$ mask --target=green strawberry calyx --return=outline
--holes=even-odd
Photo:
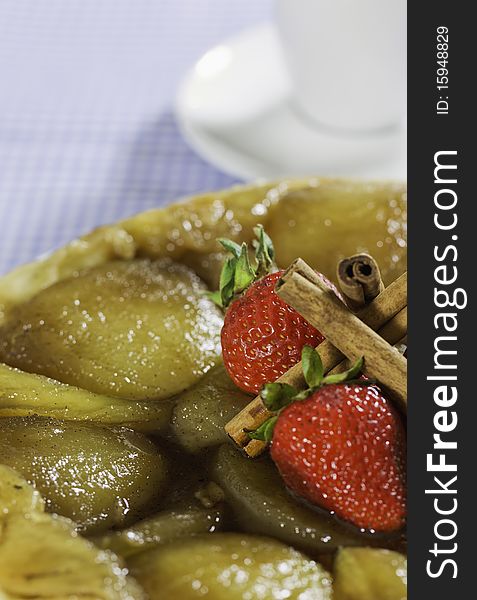
[[[251,284],[266,275],[276,270],[274,246],[271,239],[266,233],[262,225],[258,225],[253,229],[256,239],[252,243],[254,250],[254,259],[250,259],[248,246],[245,242],[240,245],[231,240],[222,238],[218,239],[223,248],[231,254],[225,261],[221,271],[218,290],[207,294],[221,308],[227,308],[231,302],[245,292]]]
[[[263,403],[268,410],[274,414],[255,430],[246,431],[251,438],[263,441],[268,443],[272,440],[274,427],[282,410],[293,402],[304,400],[324,386],[334,384],[355,383],[362,369],[365,358],[361,357],[347,370],[338,374],[324,376],[324,368],[320,355],[312,346],[304,345],[301,357],[304,376],[308,388],[301,391],[286,383],[266,383],[260,394]],[[359,385],[371,385],[376,382],[370,380],[359,380]]]

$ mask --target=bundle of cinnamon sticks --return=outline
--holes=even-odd
[[[336,373],[346,370],[357,358],[364,357],[364,373],[377,380],[389,397],[406,413],[407,399],[407,360],[395,346],[406,342],[407,328],[407,272],[400,277],[388,287],[384,288],[378,266],[372,257],[366,254],[359,254],[341,261],[338,266],[337,275],[346,306],[337,296],[317,275],[315,271],[301,259],[295,260],[285,272],[277,284],[275,292],[327,338],[316,349],[320,356],[326,373]],[[264,442],[250,438],[247,432],[256,429],[272,415],[263,404],[261,397],[257,396],[225,426],[225,430],[232,439],[250,457],[258,456],[267,447]],[[301,365],[297,363],[276,381],[289,384],[299,389],[306,388]]]

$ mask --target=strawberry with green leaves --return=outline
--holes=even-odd
[[[304,347],[302,357],[305,378],[310,388],[302,393],[286,384],[274,383],[265,385],[261,395],[264,403],[275,415],[249,436],[271,442],[271,456],[287,486],[292,492],[310,503],[321,507],[362,529],[386,532],[398,530],[404,525],[406,514],[406,447],[404,427],[400,415],[372,382],[356,378],[362,366],[362,360],[346,373],[324,377],[322,364],[317,352],[312,347]]]
[[[226,310],[221,337],[224,364],[231,378],[237,386],[247,392],[257,394],[265,383],[274,381],[300,360],[301,351],[304,345],[318,345],[324,338],[320,332],[312,326],[296,311],[279,298],[273,289],[283,272],[276,269],[274,260],[275,254],[272,242],[261,225],[254,229],[256,235],[254,260],[250,260],[247,244],[239,245],[232,241],[222,239],[218,241],[231,255],[224,264],[220,279],[220,290],[211,294],[214,301]],[[339,295],[335,287],[324,276],[320,275],[325,283]]]

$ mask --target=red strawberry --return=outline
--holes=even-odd
[[[271,455],[285,483],[289,489],[309,502],[334,512],[338,516],[361,528],[379,531],[393,531],[403,526],[406,513],[405,484],[405,434],[402,422],[398,414],[376,386],[363,385],[356,383],[326,385],[314,390],[307,399],[293,402],[284,408],[275,419],[271,449]]]
[[[226,313],[221,338],[223,357],[225,366],[230,376],[236,385],[247,392],[258,393],[265,383],[274,381],[300,360],[301,350],[305,344],[316,346],[324,339],[321,333],[307,322],[302,316],[278,297],[274,290],[276,282],[284,271],[280,271],[264,277],[251,285],[243,296],[232,302]]]
[[[248,392],[257,394],[265,383],[274,381],[300,360],[301,351],[305,344],[317,346],[324,339],[323,335],[277,295],[274,290],[276,282],[284,271],[275,271],[273,244],[260,225],[255,230],[257,238],[255,242],[255,264],[250,262],[246,244],[240,246],[229,240],[218,240],[233,255],[225,261],[220,280],[220,291],[210,295],[218,304],[227,309],[221,338],[224,363],[230,376],[237,386]],[[323,281],[339,296],[339,292],[324,276],[320,275]]]

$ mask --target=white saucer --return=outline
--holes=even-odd
[[[247,179],[300,175],[331,175],[356,177],[406,179],[406,127],[377,134],[357,135],[337,134],[304,119],[293,106],[290,81],[286,72],[276,31],[272,25],[267,24],[243,32],[223,42],[203,55],[181,84],[176,101],[176,113],[181,130],[192,147],[206,159],[228,173]]]

